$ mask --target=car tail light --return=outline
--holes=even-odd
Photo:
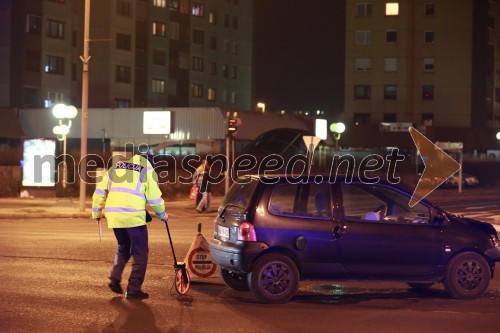
[[[254,227],[251,223],[245,222],[239,226],[238,235],[237,239],[243,241],[253,242],[257,241],[256,236],[255,229]]]

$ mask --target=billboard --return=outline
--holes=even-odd
[[[143,134],[171,134],[171,111],[144,111],[143,118]]]
[[[56,143],[54,139],[25,139],[23,143],[22,177],[22,186],[52,187],[55,186],[55,163]]]

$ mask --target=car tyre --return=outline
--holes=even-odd
[[[480,254],[472,252],[463,252],[451,259],[447,266],[443,283],[448,293],[453,297],[459,299],[472,299],[481,296],[487,289],[491,279],[491,273],[489,264]]]
[[[263,256],[256,261],[251,272],[248,275],[248,284],[253,295],[260,301],[267,303],[285,303],[291,299],[296,293],[298,289],[299,273],[296,264],[288,257],[284,255],[271,253]]]
[[[412,291],[418,292],[422,292],[427,290],[435,283],[430,282],[430,283],[411,282],[407,282],[408,286],[412,289]]]
[[[221,268],[221,276],[226,285],[231,288],[235,290],[242,291],[249,291],[250,289],[248,285],[247,274],[241,274],[235,273],[223,268]]]

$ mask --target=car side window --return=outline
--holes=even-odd
[[[381,221],[381,215],[376,211],[379,207],[384,205],[384,202],[373,195],[353,185],[342,183],[342,191],[344,215],[346,219],[351,220]]]
[[[301,217],[319,219],[332,219],[330,185],[328,184],[286,184],[275,186],[269,202],[268,209],[269,213],[273,215],[280,216]]]
[[[422,224],[427,224],[430,220],[430,209],[421,203],[418,203],[413,207],[408,206],[409,198],[401,193],[392,189],[383,186],[363,184],[342,184],[342,188],[344,215],[346,219],[370,221],[377,221],[391,223]]]

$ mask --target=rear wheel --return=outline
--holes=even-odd
[[[248,275],[248,283],[253,294],[258,300],[268,303],[285,303],[291,299],[298,289],[299,275],[297,267],[293,261],[288,257],[284,255],[271,253],[265,255],[257,260],[252,270]]]
[[[472,252],[463,252],[454,257],[447,265],[445,276],[443,283],[447,291],[452,297],[460,299],[470,299],[479,297],[485,292],[488,287],[491,277],[490,267],[487,261],[479,254]]]
[[[248,291],[249,289],[247,278],[247,274],[241,274],[235,273],[223,268],[221,268],[221,276],[226,285],[231,288],[240,291]]]

